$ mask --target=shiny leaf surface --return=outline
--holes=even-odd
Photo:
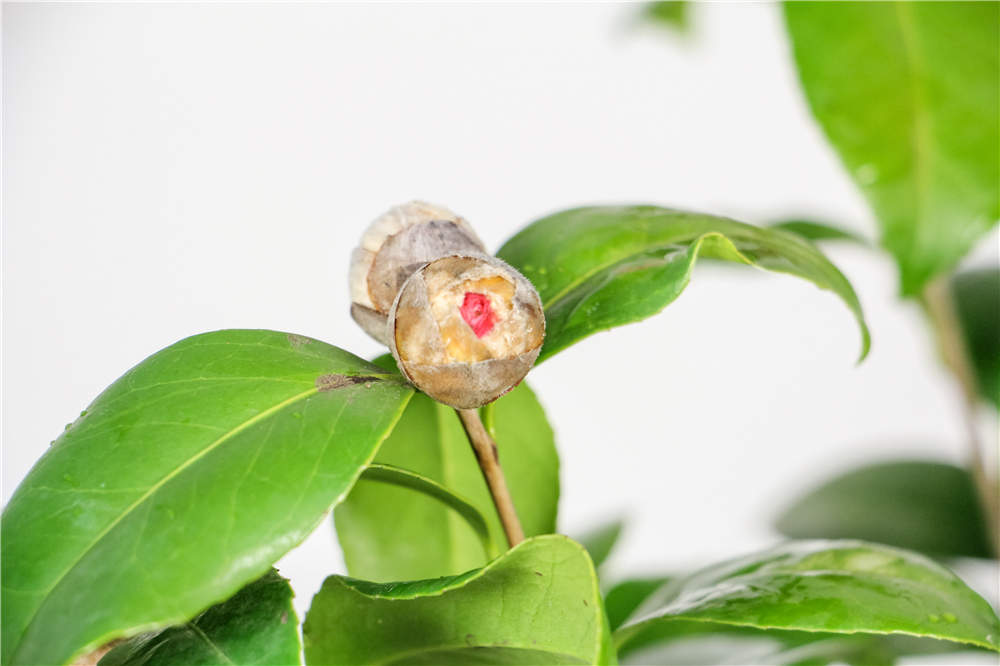
[[[723,218],[648,206],[578,208],[557,213],[532,223],[505,243],[497,255],[521,271],[538,289],[546,314],[546,336],[538,363],[593,333],[647,318],[671,303],[686,288],[699,255],[748,265],[799,276],[837,294],[855,315],[862,333],[862,357],[868,352],[869,335],[857,297],[846,278],[809,242],[791,233],[747,225]]]
[[[868,199],[882,228],[882,244],[894,255],[900,268],[902,293],[913,296],[935,275],[952,269],[982,235],[1000,219],[1000,68],[1000,4],[993,2],[787,2],[783,9],[799,74],[811,110],[852,177]]]
[[[408,580],[460,573],[487,563],[482,546],[464,519],[432,499],[416,495],[405,489],[360,483],[335,511],[336,530],[350,575],[374,581]],[[486,518],[493,544],[506,544],[504,533],[479,467],[454,410],[418,393],[411,401],[395,430],[386,440],[376,456],[375,462],[412,470],[468,500]],[[501,463],[526,536],[555,532],[559,488],[558,461],[552,434],[543,410],[531,390],[524,383],[488,407],[493,411],[491,418]]]
[[[193,664],[219,666],[279,666],[301,664],[298,623],[292,603],[293,592],[287,581],[273,571],[244,588],[229,600],[208,609],[186,624],[135,637],[116,647],[99,662],[99,666],[189,666]]]
[[[849,635],[818,632],[770,630],[708,622],[680,620],[649,627],[620,648],[619,659],[623,665],[648,666],[663,665],[709,666],[754,664],[812,666],[835,663],[862,666],[889,666],[902,656],[927,655],[954,652],[960,648],[953,643],[901,635]]]
[[[614,635],[621,646],[651,628],[689,620],[754,628],[833,633],[901,634],[950,641],[1000,650],[1000,621],[989,604],[946,568],[916,553],[858,541],[816,541],[791,543],[701,570],[688,577],[672,581],[649,597]]]
[[[894,461],[865,466],[837,476],[793,503],[777,521],[776,526],[781,533],[794,538],[853,538],[879,542],[939,556],[989,557],[991,552],[985,521],[971,477],[967,470],[949,464],[923,461]]]
[[[27,476],[4,511],[2,526],[3,663],[62,664],[115,638],[184,622],[264,574],[271,564],[306,537],[355,482],[404,407],[413,389],[390,374],[340,349],[304,337],[269,331],[231,330],[186,338],[143,361],[105,390],[59,438]]]
[[[613,664],[614,655],[599,593],[596,574],[585,549],[563,536],[549,535],[528,539],[485,567],[451,577],[400,583],[377,584],[338,576],[329,577],[313,601],[303,627],[306,661],[311,665],[372,663],[381,664],[460,664],[479,663],[502,664]]]
[[[976,372],[981,396],[1000,409],[1000,268],[981,268],[963,272],[953,276],[952,287],[956,311],[962,326],[965,340]]]

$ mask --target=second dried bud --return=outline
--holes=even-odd
[[[494,400],[513,388],[522,380],[538,356],[544,336],[544,316],[537,292],[527,279],[501,260],[483,255],[470,256],[446,256],[430,262],[412,273],[402,286],[389,313],[387,330],[390,348],[403,374],[421,390],[440,402],[462,409],[475,408]]]

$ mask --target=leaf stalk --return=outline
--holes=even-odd
[[[980,396],[979,385],[961,327],[947,273],[928,283],[922,294],[922,302],[935,334],[943,362],[953,375],[962,394],[963,419],[967,433],[969,464],[974,483],[984,510],[991,545],[995,556],[1000,554],[1000,528],[997,523],[1000,518],[1000,500],[998,496],[997,479],[987,472],[977,422],[977,413]]]
[[[496,508],[510,548],[524,541],[525,536],[499,462],[497,445],[484,426],[477,409],[455,409],[458,415],[474,452]]]

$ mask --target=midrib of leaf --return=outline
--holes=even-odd
[[[219,656],[223,659],[225,663],[235,666],[235,664],[204,632],[193,622],[186,625],[199,637]]]
[[[894,2],[899,25],[909,82],[910,97],[913,114],[910,133],[913,152],[913,180],[916,191],[914,195],[914,225],[915,233],[910,238],[910,251],[921,245],[917,241],[924,230],[924,226],[916,223],[922,219],[922,214],[926,212],[926,200],[928,193],[928,148],[930,141],[929,124],[924,104],[925,97],[920,80],[918,63],[917,32],[910,2]]]
[[[102,539],[133,511],[167,483],[200,459],[232,437],[288,406],[318,392],[318,388],[313,387],[281,402],[245,421],[218,438],[177,467],[146,491],[142,496],[138,498],[101,531],[58,576],[51,585],[42,591],[40,595],[41,600],[34,609],[17,638],[18,648],[14,656],[20,651],[22,638],[32,625],[39,611],[45,604],[51,593],[59,584]]]
[[[864,634],[883,635],[905,635],[920,638],[932,638],[962,644],[973,645],[995,651],[996,647],[988,643],[971,639],[944,638],[928,633],[922,633],[906,630],[865,629],[846,631],[834,629],[825,629],[787,624],[754,623],[728,619],[720,619],[683,615],[663,614],[649,617],[639,622],[621,628],[622,633],[620,639],[615,640],[616,646],[620,647],[634,634],[636,629],[640,628],[650,621],[662,619],[699,622],[709,624],[714,624],[770,630],[786,631],[799,631],[811,633],[830,633],[846,635]]]

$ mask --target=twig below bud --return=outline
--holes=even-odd
[[[496,443],[486,430],[477,409],[455,409],[458,415],[475,454],[497,510],[510,547],[513,547],[524,540],[525,536],[519,520],[500,465]]]

